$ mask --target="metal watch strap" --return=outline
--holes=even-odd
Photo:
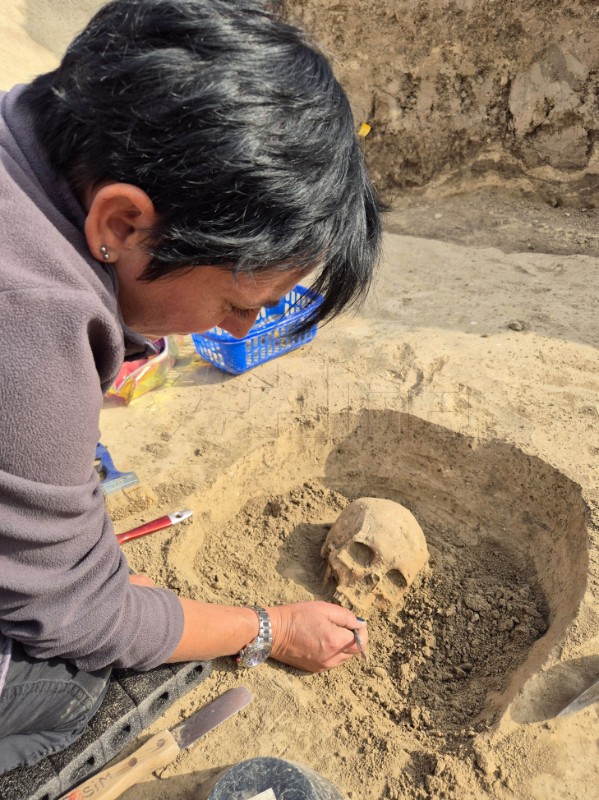
[[[272,628],[269,614],[265,609],[259,606],[249,606],[257,614],[259,622],[259,629],[258,634],[247,646],[242,649],[237,657],[237,661],[240,666],[254,666],[264,661],[269,656],[272,645]]]
[[[252,644],[258,640],[262,640],[266,644],[272,645],[272,630],[270,617],[267,611],[262,607],[253,605],[249,607],[257,614],[259,621],[259,631],[257,637],[253,640]]]

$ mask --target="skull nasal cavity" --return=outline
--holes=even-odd
[[[366,545],[362,544],[362,543],[354,541],[350,543],[348,550],[351,557],[362,567],[368,567],[373,563],[375,556],[374,551]]]
[[[387,577],[390,582],[398,588],[403,589],[407,587],[407,582],[402,573],[399,570],[393,569],[387,573]]]

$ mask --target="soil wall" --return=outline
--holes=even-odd
[[[537,194],[553,205],[596,206],[599,181],[599,7],[584,0],[504,0],[286,0],[290,15],[304,24],[335,62],[337,73],[352,99],[358,122],[366,121],[374,128],[364,144],[374,179],[387,200],[442,187],[446,191],[471,189],[481,184],[508,184],[515,189]]]
[[[289,16],[302,23],[334,62],[337,74],[350,95],[358,122],[367,121],[373,127],[364,147],[377,186],[386,200],[410,200],[414,195],[452,193],[495,184],[537,196],[555,206],[594,207],[599,204],[599,6],[584,0],[305,0],[284,0]],[[15,0],[25,29],[33,42],[57,56],[102,2],[98,0]]]

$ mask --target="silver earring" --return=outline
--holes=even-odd
[[[103,257],[106,261],[110,260],[110,254],[106,246],[105,245],[101,245],[99,249]]]

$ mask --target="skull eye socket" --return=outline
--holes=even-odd
[[[362,567],[368,567],[373,563],[375,556],[374,551],[366,545],[355,541],[353,541],[349,544],[348,551],[353,560],[357,562]]]
[[[399,570],[393,569],[388,572],[386,576],[389,581],[395,586],[400,589],[405,589],[407,586],[407,582],[402,574]]]

